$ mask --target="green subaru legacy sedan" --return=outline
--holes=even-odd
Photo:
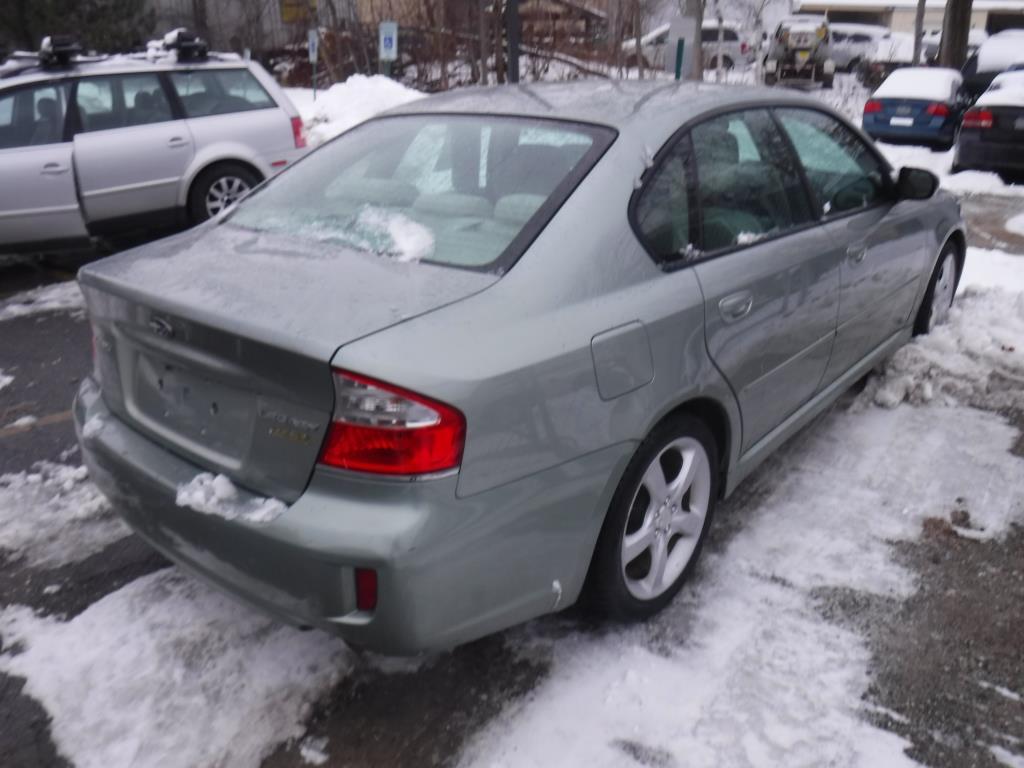
[[[94,332],[95,370],[80,386],[73,413],[89,473],[138,535],[181,566],[294,624],[331,630],[355,645],[394,654],[450,647],[582,600],[614,619],[642,620],[668,604],[693,570],[715,508],[767,456],[898,346],[946,319],[964,263],[966,234],[957,204],[926,170],[893,170],[859,130],[812,98],[749,87],[604,82],[464,90],[403,106],[348,131],[253,191],[237,206],[194,230],[92,263],[79,274]]]

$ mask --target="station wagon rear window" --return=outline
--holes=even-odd
[[[187,117],[194,118],[276,107],[275,103],[257,79],[247,69],[204,69],[200,70],[172,72],[170,76],[172,84],[181,102]]]
[[[423,261],[481,271],[503,271],[509,268],[613,140],[614,130],[590,125],[557,121],[478,115],[417,115],[375,119],[338,138],[289,170],[239,206],[230,220],[233,225],[332,243],[402,261]]]

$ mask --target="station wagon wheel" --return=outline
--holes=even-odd
[[[915,334],[929,333],[948,320],[958,281],[958,270],[955,244],[947,243],[940,255],[934,272],[931,278],[915,323]]]
[[[696,563],[710,520],[717,493],[717,446],[707,427],[698,419],[682,414],[660,425],[641,445],[626,471],[615,494],[598,543],[589,578],[594,603],[611,617],[623,619],[643,619],[655,613],[666,605],[679,590]]]
[[[217,215],[232,205],[260,182],[259,176],[248,167],[238,163],[227,162],[215,165],[203,171],[195,180],[189,193],[189,214],[194,223],[204,221]]]

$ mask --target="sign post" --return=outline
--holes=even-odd
[[[313,100],[316,101],[317,73],[318,45],[318,29],[310,29],[308,32],[308,52],[309,60],[312,65],[312,78]]]
[[[393,21],[385,21],[380,23],[379,28],[379,54],[380,70],[383,75],[390,76],[392,63],[397,59],[398,41],[398,24]]]

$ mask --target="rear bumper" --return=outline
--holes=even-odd
[[[893,126],[887,123],[871,123],[864,121],[863,130],[872,138],[897,142],[909,142],[913,141],[933,143],[938,142],[948,143],[954,140],[956,127],[952,123],[938,128],[914,126]]]
[[[969,133],[961,132],[957,146],[955,162],[958,168],[993,171],[1024,171],[1024,142],[1006,142],[983,140]]]
[[[491,491],[463,499],[456,498],[457,475],[416,483],[370,480],[317,469],[305,493],[279,517],[265,526],[208,515],[175,505],[176,489],[203,471],[132,429],[108,411],[94,382],[85,379],[74,402],[74,418],[84,460],[92,478],[135,532],[167,557],[211,583],[292,624],[314,626],[331,631],[360,646],[387,653],[404,654],[453,646],[571,604],[578,597],[611,493],[635,446],[618,445]],[[371,613],[355,610],[354,568],[375,568],[378,574],[378,608]],[[95,417],[103,427],[84,438],[83,425]]]

